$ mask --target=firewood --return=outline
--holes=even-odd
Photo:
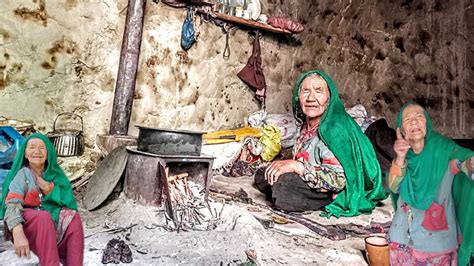
[[[183,173],[181,174],[169,176],[167,178],[168,182],[169,182],[181,179],[187,177],[188,177],[188,173]]]

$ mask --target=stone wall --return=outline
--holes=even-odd
[[[304,70],[320,68],[328,72],[335,80],[348,107],[361,102],[372,115],[385,115],[392,124],[400,105],[407,100],[415,98],[428,106],[435,128],[452,137],[474,137],[474,125],[468,121],[473,109],[474,57],[473,44],[473,13],[470,0],[446,1],[397,0],[380,2],[375,0],[343,1],[324,0],[310,1],[262,0],[262,10],[269,15],[285,15],[303,22],[306,31],[294,37],[263,32],[261,40],[262,55],[268,87],[267,109],[271,113],[291,112],[289,101],[293,85],[298,75]],[[95,147],[95,135],[108,132],[127,5],[127,0],[28,0],[2,2],[0,16],[0,115],[34,122],[42,132],[50,131],[57,113],[74,111],[84,117],[86,143],[89,148]],[[235,76],[245,64],[252,50],[252,37],[247,28],[233,27],[229,33],[230,58],[226,60],[222,57],[226,36],[220,27],[204,20],[199,21],[199,41],[186,53],[179,47],[180,31],[186,10],[173,8],[148,0],[138,76],[129,134],[137,135],[136,125],[208,131],[241,126],[249,112],[258,110],[260,105],[255,99],[253,92]]]

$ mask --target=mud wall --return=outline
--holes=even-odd
[[[441,1],[403,0],[381,1],[370,0],[348,1],[329,1],[321,0],[298,4],[299,16],[305,20],[307,30],[302,34],[301,39],[304,44],[297,52],[295,57],[294,72],[299,72],[304,69],[318,67],[323,69],[333,76],[340,89],[345,105],[351,106],[359,102],[366,106],[371,114],[386,116],[394,127],[396,114],[403,103],[411,99],[415,100],[426,106],[432,118],[435,129],[451,137],[474,137],[474,126],[471,121],[473,114],[473,66],[474,60],[472,48],[474,19],[473,14],[472,1]]]

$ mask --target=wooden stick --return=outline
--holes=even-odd
[[[183,178],[188,177],[188,173],[183,173],[181,174],[170,176],[169,175],[167,179],[168,181],[169,182],[181,179]]]

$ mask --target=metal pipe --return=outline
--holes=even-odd
[[[143,27],[143,23],[146,5],[146,0],[129,0],[128,4],[126,21],[122,44],[119,66],[116,83],[110,129],[109,133],[113,135],[126,135],[128,132],[136,80],[142,35]]]

